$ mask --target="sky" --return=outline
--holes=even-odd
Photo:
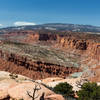
[[[16,26],[23,25],[33,25],[37,24],[52,23],[64,23],[81,24],[86,24],[91,25],[100,26],[100,0],[0,0],[0,27]]]

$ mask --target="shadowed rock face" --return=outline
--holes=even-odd
[[[50,39],[49,35],[47,34],[40,34],[39,37],[39,41],[46,41]]]
[[[57,40],[57,35],[53,34],[39,34],[39,41],[44,41],[53,40]]]
[[[76,49],[83,50],[87,50],[87,43],[85,42],[80,42],[76,45]]]

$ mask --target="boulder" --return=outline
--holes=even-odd
[[[10,80],[5,79],[7,80],[0,81],[0,100],[7,98],[9,96],[8,91],[9,89],[17,85],[18,84],[14,81],[9,79]]]

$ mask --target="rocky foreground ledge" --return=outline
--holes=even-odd
[[[58,84],[64,82],[66,82],[73,86],[73,90],[76,91],[78,91],[80,89],[78,85],[78,84],[82,84],[87,81],[88,81],[87,79],[83,79],[82,77],[75,78],[69,77],[65,79],[57,77],[51,77],[39,80],[33,80],[27,77],[20,75],[9,73],[4,71],[0,71],[0,100],[32,100],[32,97],[30,96],[33,96],[34,89],[36,89],[35,96],[35,100],[42,100],[40,99],[43,95],[44,93],[44,100],[65,100],[62,95],[57,94],[53,92],[50,88],[52,88],[56,86]],[[98,85],[100,85],[99,82]]]
[[[34,100],[40,100],[40,99],[44,92],[44,96],[45,100],[64,100],[64,98],[60,95],[56,94],[52,91],[43,85],[42,81],[40,80],[35,81],[23,76],[19,75],[12,74],[7,72],[1,71],[0,72],[0,100],[31,100],[33,99],[29,96],[32,95],[34,90],[33,89],[35,88],[39,90],[37,92],[36,90],[35,97],[36,99]]]

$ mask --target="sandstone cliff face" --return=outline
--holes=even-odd
[[[99,57],[100,51],[100,40],[98,40],[98,42],[94,42],[96,41],[94,40],[99,37],[97,36],[91,36],[93,35],[88,36],[85,34],[82,35],[80,32],[77,36],[77,33],[72,34],[74,35],[68,34],[69,35],[54,34],[51,32],[52,33],[48,32],[49,33],[44,32],[40,33],[42,32],[38,33],[40,32],[31,31],[27,30],[29,31],[22,31],[8,32],[5,36],[7,40],[13,40],[13,38],[14,36],[14,41],[17,37],[21,36],[20,37],[24,35],[25,35],[24,39],[23,37],[19,39],[18,40],[22,42],[28,43],[32,43],[36,42],[35,43],[40,41],[41,42],[45,41],[46,42],[53,42],[53,46],[55,47],[59,47],[57,48],[61,47],[63,49],[70,49],[78,51],[80,50],[81,51],[86,53],[84,54],[86,54],[99,60],[100,60],[100,55]],[[10,38],[11,36],[12,38]],[[93,39],[94,37],[95,39]],[[83,36],[80,36],[81,35]]]
[[[75,38],[61,37],[58,42],[58,47],[59,45],[63,48],[72,50],[71,49],[78,51],[76,50],[78,50],[82,51],[89,56],[93,58],[96,58],[99,62],[100,60],[100,43],[97,43],[91,40],[84,40]]]
[[[59,41],[58,39],[58,44],[61,45],[62,48],[66,48],[75,49],[82,50],[86,50],[88,45],[87,46],[87,42],[83,40],[79,40],[74,38],[64,37],[60,37]]]
[[[23,40],[21,41],[24,41],[26,43],[30,43],[37,42],[39,39],[39,35],[37,34],[27,34],[27,38],[26,38]]]
[[[56,76],[63,77],[63,78],[71,74],[72,73],[81,71],[80,70],[80,69],[72,67],[66,67],[54,64],[44,62],[38,61],[31,61],[33,60],[26,58],[28,57],[24,57],[14,54],[10,53],[12,54],[10,54],[6,52],[0,51],[0,63],[1,61],[0,68],[2,70],[12,72],[19,74],[21,74],[29,77],[33,79],[38,79],[47,77],[52,76]]]
[[[99,56],[100,52],[100,42],[95,42],[94,40],[88,39],[89,40],[84,39],[80,39],[76,37],[72,36],[65,36],[54,34],[45,34],[47,33],[43,34],[39,34],[38,33],[34,34],[28,34],[26,40],[27,38],[27,42],[38,41],[47,41],[45,42],[49,41],[50,43],[52,40],[54,44],[53,45],[54,47],[58,47],[59,49],[59,47],[63,49],[71,49],[69,50],[73,49],[71,50],[77,50],[75,51],[79,50],[91,56],[91,57],[98,58],[96,59],[100,60],[100,54]]]

